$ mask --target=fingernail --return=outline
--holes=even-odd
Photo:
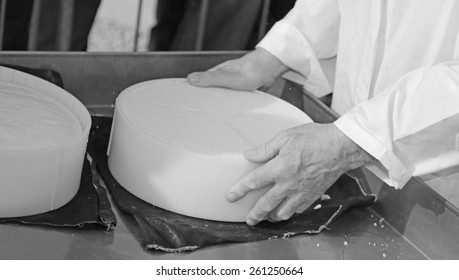
[[[229,202],[233,202],[236,201],[237,198],[235,194],[233,193],[228,193],[227,195],[227,199]]]
[[[256,156],[257,156],[257,150],[255,149],[249,149],[251,150],[246,150],[243,154],[245,158],[250,160],[252,158]]]
[[[285,221],[289,219],[292,215],[290,215],[287,213],[279,213],[278,215],[278,219],[281,221]]]
[[[190,83],[198,83],[199,81],[199,75],[195,73],[191,73],[193,74],[188,75],[188,79]]]
[[[257,224],[257,222],[255,220],[251,219],[247,219],[246,222],[249,226],[253,226]]]
[[[254,150],[252,149],[244,151],[244,156],[247,157],[248,156],[249,157],[254,154]]]

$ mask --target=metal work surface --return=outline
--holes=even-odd
[[[378,200],[373,206],[363,209],[352,209],[341,216],[326,230],[317,235],[305,235],[284,239],[238,244],[225,244],[201,249],[188,253],[168,254],[143,249],[137,237],[135,220],[122,213],[113,205],[118,221],[117,227],[110,232],[99,226],[89,226],[82,228],[60,228],[14,224],[0,224],[0,259],[430,259],[459,259],[459,211],[417,179],[412,179],[403,190],[397,191],[387,186],[369,172],[364,171],[368,190],[378,195]],[[243,53],[206,53],[94,54],[4,53],[0,57],[0,63],[13,64],[32,67],[43,67],[58,71],[62,76],[66,89],[83,102],[96,115],[111,115],[115,98],[126,86],[150,79],[172,77],[183,77],[191,71],[206,69],[226,60],[238,57]],[[279,81],[270,91],[303,109],[317,122],[333,122],[333,113],[315,98],[303,92],[301,88],[289,82]]]

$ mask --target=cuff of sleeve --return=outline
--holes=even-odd
[[[256,47],[260,47],[266,50],[279,59],[283,64],[307,78],[306,82],[304,85],[304,89],[320,98],[332,92],[332,90],[317,58],[314,51],[311,47],[307,40],[301,32],[291,24],[282,21],[275,24],[265,37],[260,42]]]
[[[353,119],[345,114],[334,122],[335,126],[348,137],[368,153],[379,161],[379,164],[371,165],[366,167],[382,180],[389,185],[397,189],[401,189],[409,181],[412,176],[412,172],[396,157],[394,153],[368,132],[357,124]]]

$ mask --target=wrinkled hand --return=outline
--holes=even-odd
[[[254,207],[247,215],[246,222],[252,226],[263,220],[278,221],[289,219],[294,213],[300,213],[304,211],[328,189],[344,172],[374,161],[369,155],[353,142],[332,124],[322,124],[310,123],[286,130],[282,132],[272,139],[259,147],[246,151],[244,155],[248,160],[255,162],[267,162],[266,164],[256,169],[234,184],[227,193],[227,199],[232,202],[237,201],[253,190],[269,186],[273,186],[258,201]]]
[[[254,90],[260,88],[266,89],[270,87],[279,76],[288,70],[288,69],[282,62],[265,50],[261,48],[257,49],[238,59],[227,61],[214,67],[204,72],[196,72],[188,75],[188,80],[190,84],[202,87],[222,87],[240,90]]]
[[[320,124],[310,123],[284,131],[266,143],[245,153],[247,159],[254,162],[267,162],[263,166],[256,169],[234,184],[228,192],[227,197],[230,202],[238,201],[251,191],[265,187],[271,187],[259,200],[246,217],[246,222],[250,225],[254,225],[263,220],[278,221],[289,219],[294,213],[300,213],[304,211],[328,189],[344,172],[374,161],[374,159],[353,142],[332,124]],[[196,72],[188,75],[189,84],[202,87],[223,87],[240,90],[266,89],[271,86],[278,77],[289,69],[282,62],[261,47],[238,59],[225,62],[205,72]]]

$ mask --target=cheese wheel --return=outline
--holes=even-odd
[[[28,88],[8,83],[0,82],[0,150],[23,150],[44,148],[62,145],[82,134],[80,122],[71,111],[56,100],[38,91]]]
[[[259,190],[251,193],[237,203],[229,203],[225,197],[228,188],[243,176],[262,164],[246,161],[243,155],[244,151],[262,144],[277,135],[280,131],[312,121],[303,111],[280,99],[259,91],[241,91],[219,88],[200,88],[189,85],[185,79],[166,79],[146,82],[132,86],[121,93],[116,101],[114,122],[109,150],[109,167],[116,180],[135,195],[156,206],[182,214],[200,218],[225,221],[244,221],[246,215],[266,189]]]
[[[91,123],[91,118],[88,111],[82,103],[67,91],[47,81],[25,73],[4,67],[0,67],[0,218],[15,217],[39,214],[59,208],[69,202],[79,190],[83,164]]]

